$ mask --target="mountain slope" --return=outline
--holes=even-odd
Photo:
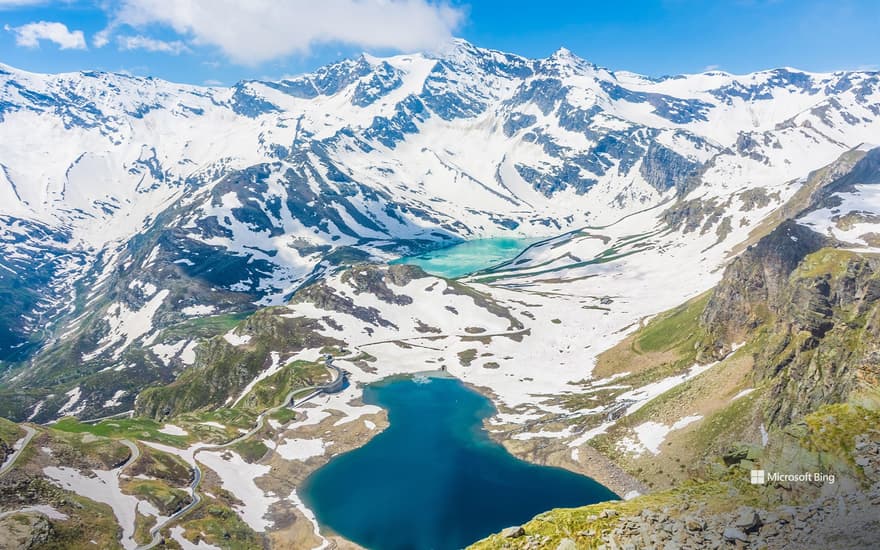
[[[305,282],[321,276],[330,265],[416,251],[463,239],[506,234],[549,236],[588,225],[606,225],[632,214],[650,232],[659,204],[687,196],[686,210],[666,214],[672,227],[716,234],[720,252],[798,190],[796,179],[877,134],[878,73],[811,74],[785,69],[735,76],[719,72],[655,79],[599,68],[562,49],[547,59],[531,60],[458,42],[437,56],[407,55],[383,59],[366,56],[324,67],[315,73],[279,82],[243,82],[229,89],[183,86],[155,80],[92,72],[47,76],[2,68],[0,141],[3,247],[2,287],[7,289],[0,360],[13,367],[29,357],[34,364],[17,383],[21,391],[51,377],[44,366],[84,361],[83,376],[120,372],[133,363],[140,374],[117,409],[97,410],[111,396],[96,393],[81,414],[99,415],[129,408],[136,386],[173,377],[187,342],[155,340],[158,330],[207,313],[245,313],[260,305],[280,304]],[[41,400],[46,402],[36,418],[51,418],[59,396],[71,390],[73,379],[64,375],[57,386],[34,394],[4,413],[20,419]],[[129,290],[147,282],[157,294],[139,297]],[[147,350],[152,344],[178,349],[177,357]],[[112,375],[104,374],[100,386],[113,387]],[[671,296],[657,308],[671,307],[677,298]]]
[[[586,432],[588,444],[651,489],[650,494],[620,503],[605,503],[581,509],[550,511],[527,523],[514,537],[495,535],[473,546],[477,548],[557,548],[568,538],[575,547],[652,545],[664,540],[686,549],[731,544],[760,548],[820,547],[861,548],[875,540],[880,530],[876,515],[880,486],[880,438],[875,425],[880,409],[880,366],[877,353],[880,304],[880,257],[860,239],[860,230],[842,235],[840,225],[850,219],[863,224],[875,214],[863,198],[872,196],[879,168],[880,149],[872,149],[836,177],[815,189],[811,201],[731,262],[718,285],[707,294],[656,317],[600,358],[594,375],[606,377],[591,394],[591,401],[613,420]],[[681,377],[641,406],[632,400],[640,391],[623,391],[636,382],[645,390],[670,380],[669,374],[688,367],[690,374],[702,364],[700,373]],[[749,482],[750,469],[772,473],[821,475],[806,482],[768,480],[757,485]]]
[[[80,522],[84,514],[61,501],[96,477],[119,480],[124,439],[163,463],[205,467],[204,487],[188,488],[181,474],[115,482],[125,509],[116,517],[129,547],[176,505],[200,493],[206,504],[162,534],[215,544],[272,544],[289,537],[309,547],[328,542],[295,491],[299,482],[335,454],[364,443],[388,422],[382,411],[359,401],[364,383],[440,367],[491,397],[497,411],[485,427],[516,456],[592,475],[622,496],[661,491],[697,474],[710,482],[695,489],[723,496],[747,483],[742,471],[755,464],[792,464],[791,449],[827,463],[853,487],[864,487],[850,439],[872,437],[865,425],[875,415],[876,263],[878,151],[865,143],[880,131],[880,75],[871,71],[812,74],[783,68],[738,76],[718,72],[653,79],[597,67],[563,50],[535,61],[458,42],[441,54],[351,59],[284,82],[243,82],[229,89],[195,87],[102,73],[36,75],[2,67],[0,101],[2,224],[3,365],[0,416],[55,425],[36,427],[48,447],[28,447],[4,487],[35,487],[27,504],[57,505]],[[543,237],[514,259],[454,281],[386,262],[392,258],[477,237],[503,235]],[[327,379],[320,358],[329,352],[348,373],[348,386],[297,411],[269,409]],[[112,538],[113,520],[103,507],[95,531]],[[13,426],[2,433],[6,455],[21,433]],[[87,424],[65,416],[94,419],[131,412],[136,416]],[[54,438],[77,449],[55,453]],[[837,417],[836,439],[822,440]]]

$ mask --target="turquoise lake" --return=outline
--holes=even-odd
[[[561,469],[530,464],[511,455],[500,445],[492,441],[482,426],[482,420],[495,412],[491,402],[453,378],[441,377],[392,379],[365,387],[364,401],[381,406],[388,411],[390,426],[362,447],[334,458],[307,479],[300,491],[305,504],[311,508],[322,525],[370,550],[449,550],[461,548],[508,526],[524,523],[541,512],[557,507],[574,507],[618,498],[613,492],[589,478]]]
[[[542,239],[532,238],[490,238],[467,241],[448,247],[435,250],[418,255],[401,258],[390,262],[394,264],[404,263],[417,265],[430,274],[450,278],[454,278],[464,276],[479,270],[488,268],[513,258],[530,245]]]

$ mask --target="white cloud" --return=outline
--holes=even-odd
[[[233,61],[244,64],[255,64],[291,54],[307,54],[313,45],[338,42],[365,48],[387,48],[407,51],[435,49],[445,43],[464,18],[463,12],[447,3],[422,0],[291,0],[280,2],[273,0],[121,0],[108,31],[123,24],[138,28],[153,24],[165,25],[190,38],[192,43],[219,47]]]
[[[46,3],[46,0],[0,0],[0,9],[13,8],[38,5]]]
[[[26,47],[35,48],[39,47],[39,43],[43,40],[53,42],[58,45],[60,49],[86,49],[86,44],[82,30],[70,31],[67,26],[59,22],[38,21],[30,23],[17,27],[6,25],[3,29],[14,33],[17,45]]]
[[[139,36],[122,36],[118,37],[119,47],[123,50],[145,50],[151,52],[162,52],[177,55],[190,49],[181,41],[165,41],[138,35]]]
[[[98,32],[94,35],[92,40],[93,46],[97,48],[101,48],[105,46],[109,43],[110,39],[111,29],[107,28]]]

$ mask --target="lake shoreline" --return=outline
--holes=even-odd
[[[384,417],[390,408],[398,423],[389,419],[398,432],[382,443],[397,450],[391,452],[377,447],[356,457],[350,454],[372,442],[375,436],[385,431],[376,430],[360,441],[348,441],[344,451],[312,461],[296,485],[303,502],[317,517],[323,537],[341,543],[339,529],[350,534],[358,526],[366,530],[353,538],[371,547],[378,544],[395,549],[395,541],[387,538],[371,539],[384,521],[410,513],[410,507],[435,510],[437,516],[410,520],[407,525],[423,522],[425,526],[412,527],[412,533],[399,535],[406,537],[423,537],[424,544],[455,547],[477,541],[488,532],[530,519],[545,508],[575,507],[615,500],[613,490],[600,480],[586,475],[583,469],[565,461],[532,456],[510,445],[511,440],[501,439],[489,431],[489,421],[499,410],[491,396],[443,371],[426,371],[412,375],[392,376],[370,385],[376,393],[363,401],[382,408]],[[443,475],[454,475],[460,490],[473,492],[451,508],[458,514],[459,506],[472,506],[471,501],[491,499],[494,516],[463,512],[460,521],[452,520],[461,531],[474,530],[473,538],[455,540],[435,539],[439,521],[448,521],[450,502],[439,496],[449,491],[433,491],[428,480],[443,479]],[[349,490],[355,485],[372,501],[376,497],[388,507],[399,503],[405,507],[395,512],[386,510],[373,518],[362,512],[364,495],[348,493],[345,503],[326,496]],[[424,409],[409,410],[405,402],[429,405],[455,403],[451,416],[443,414],[443,422],[426,428],[422,422]],[[432,445],[453,449],[451,453],[469,466],[465,470],[437,468],[436,464],[456,464],[444,459],[442,450],[430,463],[426,449],[437,451]],[[432,387],[429,392],[413,396],[411,388],[390,385],[414,382],[424,376],[430,377],[428,383],[444,380],[456,383]],[[472,443],[458,449],[442,433],[465,434],[476,425],[481,433]],[[404,464],[419,464],[417,468],[402,467],[394,472],[394,481],[382,482],[384,461],[390,460],[393,466],[397,454],[403,455]],[[406,499],[394,496],[402,487],[420,486],[425,492]],[[380,464],[379,470],[371,470],[371,479],[360,478],[364,460],[369,464]],[[382,456],[382,463],[369,461],[368,456]],[[406,437],[406,443],[392,442],[395,437]],[[328,510],[338,517],[326,522]],[[341,512],[347,506],[357,511],[351,514]],[[504,514],[513,515],[515,520],[503,521]],[[582,499],[574,495],[581,493],[594,495]],[[406,456],[410,448],[414,454],[408,463]],[[392,399],[386,410],[384,399]],[[479,489],[482,482],[490,489]],[[329,464],[332,469],[319,472]],[[431,475],[432,467],[440,473]]]
[[[563,468],[572,472],[591,478],[611,490],[622,499],[634,492],[644,494],[649,491],[643,484],[587,443],[579,447],[579,461],[571,458],[571,448],[554,438],[543,438],[528,440],[517,440],[512,437],[514,431],[518,430],[521,426],[508,430],[499,430],[499,427],[489,424],[490,417],[484,420],[484,427],[492,439],[503,446],[511,454],[522,460],[533,464]],[[490,389],[462,381],[466,386],[490,399],[497,409],[501,406],[497,396]]]

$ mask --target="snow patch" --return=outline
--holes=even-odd
[[[275,449],[277,453],[287,460],[295,460],[304,461],[312,457],[324,455],[326,446],[325,442],[321,439],[301,439],[294,438],[286,440]]]
[[[187,431],[175,425],[171,424],[165,424],[163,428],[156,430],[160,433],[176,436],[184,436],[189,435]]]
[[[152,327],[152,319],[170,292],[167,288],[157,293],[142,307],[136,310],[129,309],[127,305],[118,302],[113,304],[104,318],[110,326],[108,333],[99,342],[99,347],[89,353],[83,354],[82,361],[89,361],[99,356],[110,348],[117,347],[112,358],[117,359],[126,347],[149,332]]]
[[[53,507],[49,505],[40,504],[36,505],[28,506],[15,510],[0,513],[0,518],[19,513],[39,513],[51,519],[59,520],[63,521],[69,519],[67,515],[57,510]]]
[[[117,390],[114,394],[111,399],[109,399],[103,403],[103,408],[110,408],[119,406],[121,403],[120,399],[127,394],[127,390]]]
[[[692,423],[701,419],[702,415],[692,415],[681,418],[670,426],[658,422],[650,421],[646,422],[634,428],[636,439],[629,437],[625,437],[620,440],[617,445],[618,449],[638,457],[647,451],[654,455],[659,454],[661,445],[670,432],[681,429]]]
[[[168,366],[173,358],[178,356],[184,348],[187,343],[187,340],[181,340],[170,344],[162,343],[154,345],[149,349],[161,360],[164,365]]]
[[[184,537],[185,529],[181,526],[177,525],[170,529],[171,538],[179,544],[183,550],[220,550],[220,548],[208,543],[203,540],[199,540],[198,543],[194,544]]]
[[[731,398],[731,402],[748,395],[754,391],[755,391],[755,388],[748,388],[741,391]]]
[[[695,364],[687,372],[677,375],[671,376],[662,380],[641,387],[622,394],[617,397],[615,401],[635,401],[626,410],[626,415],[629,415],[637,411],[651,400],[679,385],[693,378],[715,366],[717,362],[704,365]]]
[[[240,455],[232,451],[227,450],[221,452],[203,451],[198,456],[198,461],[217,473],[220,478],[223,488],[231,493],[244,503],[233,507],[239,515],[254,531],[262,533],[273,524],[265,518],[271,505],[277,502],[280,498],[269,496],[256,485],[254,480],[267,474],[271,469],[269,465],[250,464],[243,460]]]
[[[224,338],[230,345],[236,346],[245,345],[249,343],[252,338],[252,335],[239,335],[235,333],[234,329],[224,334]]]
[[[78,409],[73,407],[80,401],[82,394],[80,387],[78,386],[65,393],[68,398],[67,402],[58,410],[57,415],[59,417],[66,415],[76,416],[78,414],[84,409],[86,404],[84,402]]]
[[[182,308],[181,311],[184,315],[193,316],[200,316],[209,315],[217,311],[217,307],[213,305],[193,305]]]
[[[199,424],[217,428],[221,429],[225,429],[227,428],[223,425],[215,421],[204,421],[199,423]]]
[[[133,539],[136,514],[138,510],[148,515],[159,516],[155,509],[145,501],[143,503],[133,496],[124,494],[121,490],[119,484],[119,469],[111,470],[92,470],[94,477],[83,476],[76,468],[50,466],[43,469],[45,475],[61,487],[95,501],[109,505],[112,509],[122,530],[122,536],[121,543],[126,550],[138,548],[138,544]]]
[[[328,541],[321,535],[318,523],[314,514],[302,501],[294,489],[287,498],[307,519],[312,526],[314,534],[322,541],[320,545],[312,550],[325,550],[330,546]]]

